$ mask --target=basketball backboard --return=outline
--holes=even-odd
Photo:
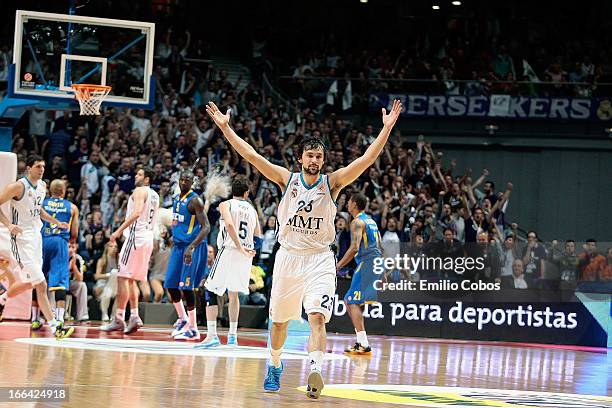
[[[71,84],[91,84],[112,86],[112,90],[103,105],[151,108],[154,101],[154,85],[152,79],[155,27],[154,23],[18,10],[16,16],[13,63],[10,74],[9,96],[14,98],[35,99],[61,104],[65,103],[76,104]]]

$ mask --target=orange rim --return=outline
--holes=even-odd
[[[109,90],[113,87],[109,86],[102,85],[82,84],[73,84],[71,87],[76,90],[102,91]]]
[[[100,98],[100,103],[110,91],[113,87],[103,85],[85,84],[73,84],[72,87],[75,93],[75,98],[80,101],[87,101],[92,100],[93,97]]]

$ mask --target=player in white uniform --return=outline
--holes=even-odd
[[[143,325],[138,313],[139,290],[136,281],[147,281],[149,262],[153,248],[154,234],[154,228],[157,223],[157,214],[160,200],[158,194],[148,186],[155,176],[154,170],[147,168],[138,170],[135,177],[135,183],[136,187],[129,199],[125,221],[110,237],[110,242],[116,242],[123,234],[124,240],[119,256],[119,264],[116,314],[113,320],[107,325],[100,327],[104,331],[115,331],[122,330],[126,335],[135,332]],[[128,301],[130,302],[130,320],[126,326],[125,322],[125,311]]]
[[[207,112],[236,151],[251,163],[267,178],[280,186],[283,194],[278,210],[280,248],[277,254],[273,274],[273,283],[270,302],[270,317],[273,322],[271,333],[271,361],[264,382],[264,390],[277,392],[280,388],[280,376],[282,372],[281,352],[287,335],[288,320],[300,318],[302,305],[307,315],[311,330],[308,347],[311,364],[311,371],[308,377],[307,395],[311,398],[319,398],[323,385],[321,369],[326,343],[325,323],[330,320],[335,288],[335,258],[328,246],[335,240],[334,220],[336,212],[335,201],[341,190],[355,180],[373,164],[382,151],[402,109],[400,101],[396,99],[389,114],[382,108],[383,129],[361,157],[328,175],[321,175],[324,159],[325,147],[319,139],[309,138],[302,141],[299,152],[299,161],[302,166],[301,172],[295,173],[268,161],[244,140],[237,135],[229,125],[230,112],[223,114],[214,103],[208,102]]]
[[[0,297],[0,318],[7,297],[13,297],[30,288],[35,288],[40,308],[56,337],[63,338],[70,336],[74,332],[74,327],[64,328],[62,323],[55,319],[47,294],[47,284],[42,269],[43,257],[42,250],[41,219],[54,224],[63,229],[70,229],[70,224],[63,222],[59,222],[45,211],[42,205],[46,195],[46,185],[42,180],[45,168],[45,162],[43,158],[34,154],[27,159],[26,165],[27,175],[6,187],[0,195],[0,207],[11,199],[12,217],[10,221],[0,208],[0,222],[3,226],[0,236],[0,256],[4,265],[20,276],[20,283],[13,283]],[[12,254],[7,254],[5,249],[10,246]]]
[[[229,294],[229,317],[230,325],[227,340],[227,345],[237,347],[237,327],[240,306],[238,292],[249,294],[250,273],[252,265],[252,259],[255,254],[255,249],[262,244],[261,229],[257,212],[251,203],[247,201],[250,186],[248,180],[238,176],[232,183],[232,192],[233,198],[223,202],[219,206],[221,217],[217,243],[218,253],[205,284],[206,289],[222,297],[227,290]],[[217,336],[211,336],[207,335],[206,339],[195,348],[208,348],[218,346],[220,342]],[[212,321],[216,321],[216,316],[210,316]]]

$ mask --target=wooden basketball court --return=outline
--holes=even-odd
[[[69,399],[60,406],[89,407],[154,407],[163,406],[284,407],[309,406],[361,407],[402,405],[407,406],[480,406],[533,407],[556,406],[612,407],[612,380],[612,359],[605,349],[502,343],[439,340],[378,336],[371,336],[372,357],[345,357],[341,351],[353,341],[351,336],[329,334],[328,350],[323,373],[327,385],[319,401],[309,400],[299,388],[304,386],[309,367],[303,332],[290,336],[284,357],[285,371],[281,380],[281,393],[275,394],[263,393],[262,386],[267,360],[267,331],[239,331],[240,347],[233,349],[193,350],[192,344],[173,342],[169,337],[170,329],[147,327],[130,336],[101,333],[96,325],[78,327],[73,338],[58,341],[51,337],[48,328],[32,333],[27,322],[2,322],[0,326],[0,387],[68,386]],[[31,402],[19,406],[59,406],[57,402],[43,404]],[[524,391],[534,391],[547,394],[531,394]]]

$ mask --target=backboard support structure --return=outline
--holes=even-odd
[[[74,14],[74,4],[71,2],[70,14],[49,13],[20,10],[16,11],[13,62],[9,67],[8,90],[6,97],[0,102],[0,151],[11,151],[13,128],[25,112],[30,109],[55,110],[80,110],[72,88],[72,84],[91,84],[112,86],[112,90],[101,106],[113,106],[152,109],[155,101],[155,82],[152,74],[153,68],[155,23],[81,16]]]
[[[154,102],[155,82],[152,78],[155,28],[154,23],[63,14],[16,10],[13,63],[10,68],[8,96],[12,98],[37,100],[46,102],[51,106],[78,107],[71,84],[91,84],[112,86],[112,91],[104,101],[103,106],[122,106],[146,109],[152,109]]]

